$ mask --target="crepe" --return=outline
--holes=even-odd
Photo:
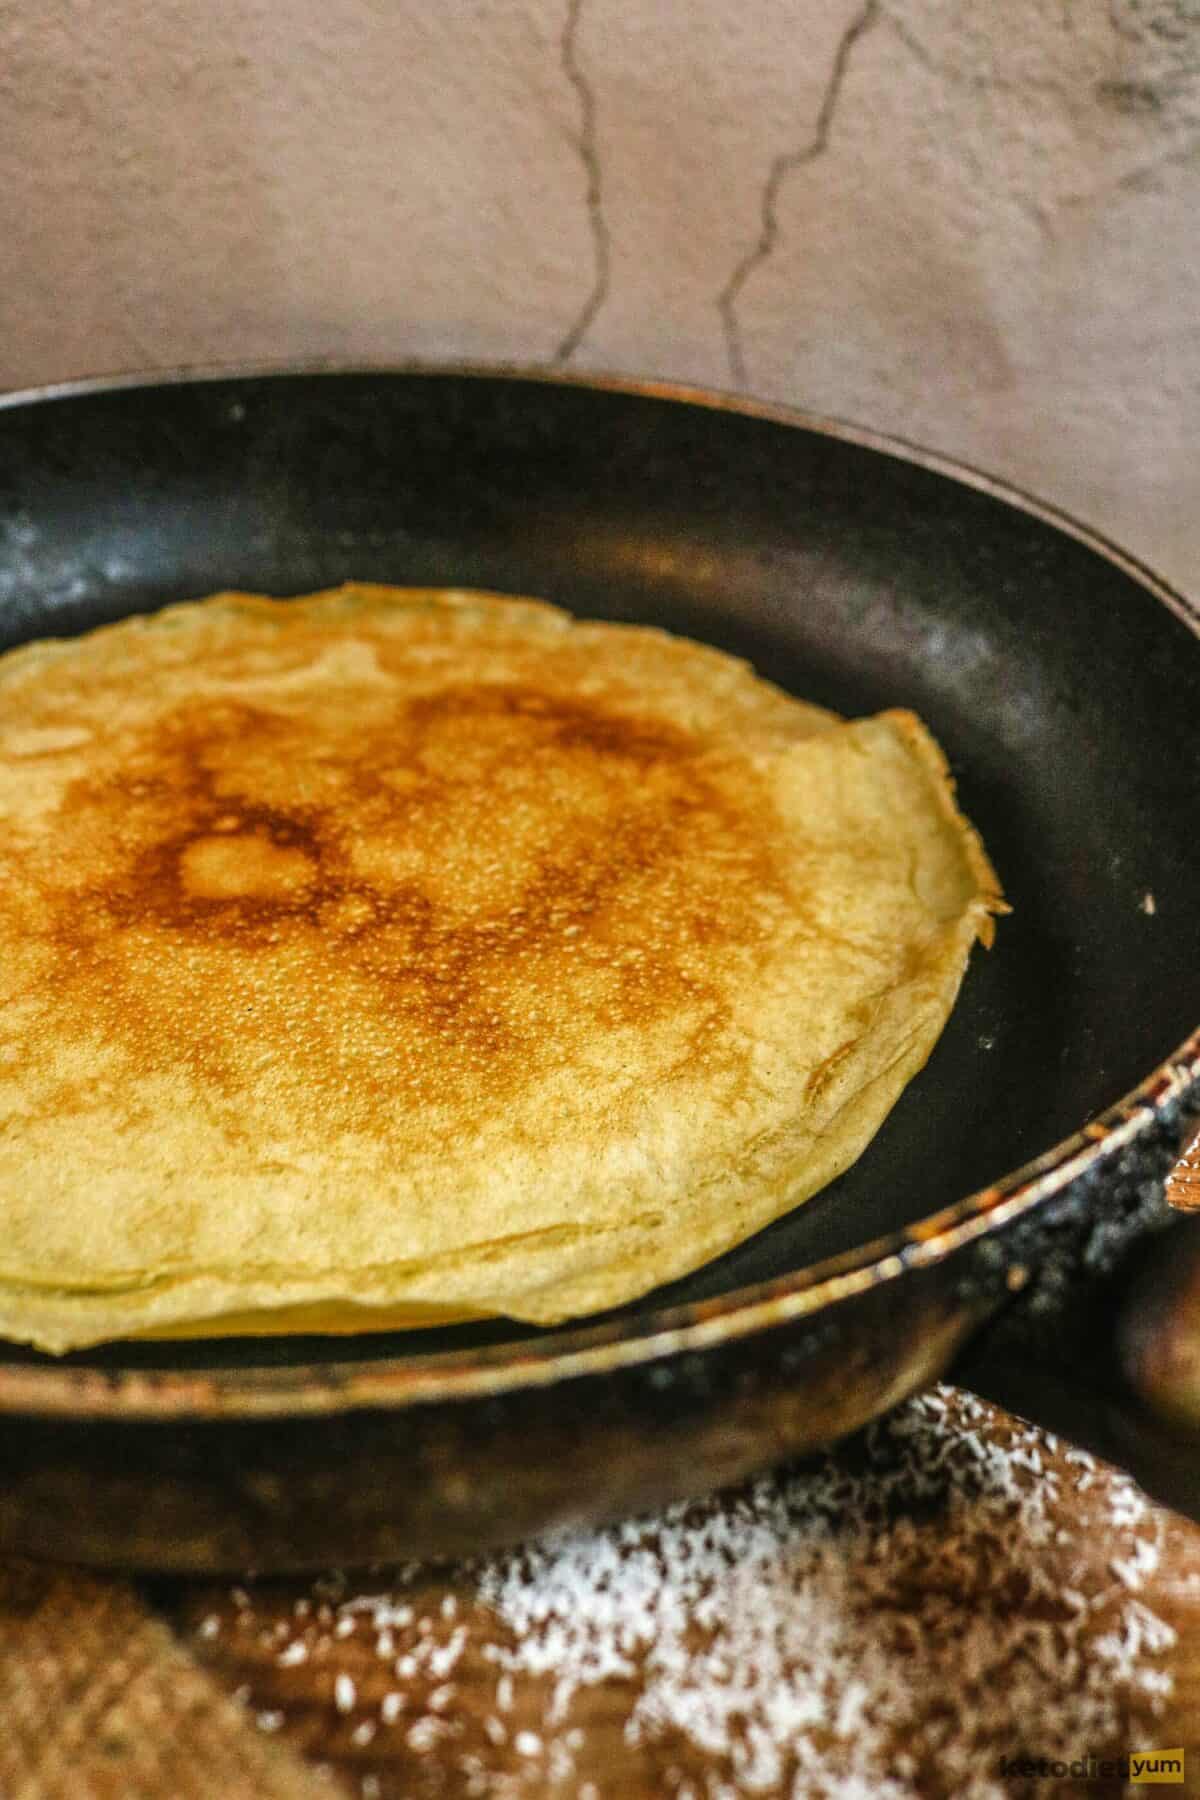
[[[626,1302],[729,1248],[824,1186],[856,1158],[930,1051],[952,1007],[974,939],[988,940],[1000,892],[977,835],[957,810],[943,757],[917,718],[900,710],[849,723],[784,695],[727,654],[651,629],[576,621],[550,605],[489,595],[351,586],[293,601],[230,593],[0,657],[0,1334],[57,1352],[115,1337],[283,1329],[349,1330],[496,1314],[546,1324]]]

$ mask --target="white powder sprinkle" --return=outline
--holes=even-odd
[[[357,1620],[396,1683],[353,1728],[351,1743],[365,1747],[379,1728],[399,1725],[411,1752],[450,1757],[458,1792],[514,1800],[536,1788],[600,1800],[597,1784],[577,1779],[588,1762],[590,1717],[622,1728],[634,1760],[643,1751],[671,1800],[723,1800],[766,1793],[779,1800],[911,1800],[931,1766],[955,1800],[1007,1800],[998,1762],[1035,1736],[1039,1755],[1128,1742],[1133,1724],[1150,1731],[1171,1692],[1172,1629],[1149,1605],[1170,1527],[1127,1477],[962,1393],[943,1387],[904,1407],[842,1451],[728,1493],[601,1530],[564,1532],[458,1568],[455,1586],[472,1594],[468,1615],[416,1566],[389,1573],[386,1591],[350,1596],[341,1577],[311,1591],[331,1631],[324,1641],[284,1643],[275,1658],[283,1667],[328,1654],[340,1714],[358,1705],[356,1682],[336,1661]],[[470,1748],[454,1698],[486,1672],[493,1681]],[[660,1755],[672,1743],[706,1760],[702,1781]],[[603,1706],[574,1709],[579,1695],[607,1683]],[[932,1696],[953,1697],[953,1713],[929,1704]],[[454,1673],[470,1642],[471,1672]]]
[[[371,1594],[358,1596],[345,1601],[341,1609],[342,1616],[366,1614],[377,1633],[392,1627],[403,1629],[412,1623],[414,1616],[411,1606],[397,1602],[392,1594]]]
[[[433,1749],[439,1740],[448,1731],[445,1722],[433,1717],[425,1717],[415,1722],[406,1735],[406,1744],[416,1753],[426,1753]]]
[[[215,1615],[209,1615],[202,1620],[198,1628],[199,1637],[208,1640],[216,1638],[220,1630],[220,1618]]]
[[[446,1643],[432,1649],[428,1655],[428,1666],[431,1674],[439,1679],[450,1673],[457,1663],[467,1638],[467,1627],[459,1626]]]
[[[1108,1566],[1112,1573],[1131,1591],[1137,1591],[1143,1585],[1145,1577],[1156,1570],[1159,1559],[1157,1546],[1153,1542],[1138,1538],[1134,1543],[1131,1555],[1127,1558],[1111,1557]]]
[[[548,1726],[567,1723],[576,1694],[603,1682],[629,1682],[626,1739],[634,1748],[679,1735],[730,1773],[729,1792],[898,1797],[912,1788],[883,1775],[903,1744],[915,1769],[932,1756],[945,1783],[972,1800],[999,1800],[998,1758],[1040,1720],[1039,1754],[1118,1739],[1132,1703],[1154,1713],[1171,1681],[1146,1662],[1169,1649],[1174,1633],[1134,1596],[1160,1561],[1154,1514],[1133,1484],[1080,1453],[1066,1452],[1073,1489],[1066,1537],[1046,1459],[1060,1454],[1052,1438],[1017,1422],[1002,1439],[984,1402],[944,1391],[911,1403],[868,1434],[855,1454],[757,1482],[741,1492],[600,1531],[564,1532],[477,1565],[479,1593],[505,1628],[495,1703],[501,1713],[512,1703],[508,1674],[549,1680]],[[960,1696],[954,1730],[929,1717],[924,1702],[936,1691]],[[1087,1602],[1077,1586],[1087,1565],[1089,1595],[1106,1563],[1116,1583]],[[1076,1540],[1104,1550],[1085,1565]]]
[[[265,1733],[274,1733],[281,1729],[285,1721],[285,1716],[283,1712],[276,1710],[264,1710],[257,1713],[256,1718],[257,1729]]]

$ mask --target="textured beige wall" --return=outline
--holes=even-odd
[[[1200,588],[1200,525],[1195,458],[1200,402],[1200,0],[438,0],[42,0],[0,0],[0,386],[92,372],[229,358],[475,356],[647,372],[746,389],[880,424],[1018,477],[1098,522],[1194,591]]]

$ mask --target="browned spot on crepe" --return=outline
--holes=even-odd
[[[50,841],[23,850],[24,876],[42,891],[38,936],[51,948],[42,987],[70,991],[80,1022],[101,1031],[133,1069],[152,1069],[178,1057],[230,1093],[270,1056],[286,1067],[289,1081],[349,1124],[391,1130],[397,1094],[494,1107],[598,1021],[636,1022],[685,1005],[695,1012],[694,1053],[723,1019],[717,971],[726,950],[752,956],[767,906],[787,888],[763,828],[771,797],[744,769],[732,771],[696,733],[529,685],[463,685],[399,704],[385,722],[360,730],[351,711],[315,730],[305,716],[222,702],[180,706],[111,752],[105,772],[70,783]]]

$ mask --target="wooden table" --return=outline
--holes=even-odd
[[[1146,1501],[1127,1478],[960,1390],[939,1388],[835,1453],[661,1518],[572,1535],[465,1566],[279,1582],[141,1584],[27,1565],[0,1567],[0,1800],[160,1800],[355,1794],[379,1800],[458,1796],[599,1800],[738,1800],[747,1795],[938,1796],[1122,1792],[1121,1781],[1003,1773],[1004,1760],[1114,1758],[1130,1748],[1191,1746],[1190,1792],[1200,1792],[1200,1528]],[[1176,1174],[1173,1199],[1200,1207],[1200,1157]]]

